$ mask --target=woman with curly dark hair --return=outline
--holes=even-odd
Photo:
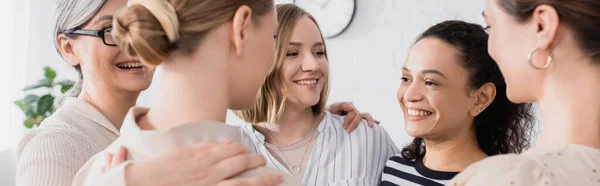
[[[519,153],[529,147],[529,138],[534,122],[532,106],[528,104],[515,104],[508,99],[506,93],[506,84],[498,66],[489,55],[487,48],[488,35],[482,26],[460,21],[446,21],[433,26],[420,35],[412,48],[402,70],[402,82],[398,90],[398,99],[405,117],[405,131],[415,138],[412,143],[403,148],[400,155],[394,156],[387,162],[381,185],[443,185],[468,166],[488,156],[511,153]]]

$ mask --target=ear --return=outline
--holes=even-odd
[[[476,95],[476,99],[470,111],[471,116],[476,116],[483,112],[493,101],[495,99],[496,93],[496,88],[494,84],[492,83],[487,83],[482,86],[476,91],[475,90]]]
[[[535,24],[537,32],[536,33],[537,45],[541,50],[545,50],[549,48],[553,41],[554,41],[559,24],[559,18],[556,9],[549,5],[540,5],[534,10],[533,15],[533,19],[532,19]]]
[[[234,45],[235,53],[236,55],[241,56],[243,52],[244,48],[245,41],[247,40],[248,36],[248,32],[252,22],[252,16],[251,18],[252,13],[250,8],[245,5],[241,5],[235,13],[233,19],[233,33],[232,40]]]
[[[57,38],[56,42],[59,50],[64,59],[71,65],[74,66],[79,65],[80,63],[79,59],[75,53],[73,40],[67,38],[64,34],[60,34]]]

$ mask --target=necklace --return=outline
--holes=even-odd
[[[275,145],[280,153],[283,155],[284,159],[291,167],[293,173],[296,174],[300,173],[302,170],[301,165],[305,157],[307,150],[310,145],[309,145],[313,138],[316,127],[317,126],[314,126],[310,135],[309,140],[306,146],[302,157],[299,163],[298,164],[294,164],[290,162],[286,154],[281,149],[279,145]],[[262,124],[265,129],[267,129],[267,135],[272,139],[278,144],[280,144],[271,134],[270,130],[268,129],[264,123]]]

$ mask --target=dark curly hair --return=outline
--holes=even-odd
[[[458,58],[461,66],[467,70],[469,74],[469,80],[468,84],[470,88],[477,89],[489,82],[493,83],[496,87],[496,96],[492,103],[482,113],[475,117],[474,122],[478,144],[481,149],[488,155],[493,155],[511,153],[519,153],[528,148],[530,144],[529,139],[535,120],[533,113],[532,105],[528,103],[522,104],[517,104],[510,102],[506,95],[506,84],[499,68],[493,59],[489,56],[487,47],[488,39],[488,35],[482,26],[461,21],[446,21],[433,26],[428,29],[418,37],[417,42],[425,38],[435,38],[443,41],[453,46],[457,50],[459,54]],[[401,154],[404,159],[410,160],[424,156],[426,150],[423,138],[415,138],[411,143],[402,149]]]

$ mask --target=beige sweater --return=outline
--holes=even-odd
[[[501,155],[490,157],[472,165],[455,177],[448,185],[451,186],[479,186],[483,185],[490,186],[596,186],[600,185],[600,149],[579,145],[569,144],[567,145],[557,145],[556,147],[540,149],[532,149],[520,155]]]
[[[70,186],[73,178],[81,166],[90,158],[95,154],[103,150],[115,140],[119,134],[118,130],[97,110],[92,106],[83,100],[75,98],[67,98],[63,106],[59,109],[50,117],[43,121],[41,127],[32,130],[22,137],[18,147],[17,156],[16,186]]]
[[[73,181],[73,186],[125,186],[125,167],[133,161],[137,161],[156,157],[169,150],[184,145],[197,143],[203,141],[219,141],[230,140],[242,144],[250,142],[242,140],[242,130],[238,127],[227,125],[221,122],[209,121],[204,121],[182,125],[168,129],[160,130],[141,130],[138,126],[136,119],[144,115],[148,112],[148,108],[139,107],[135,107],[130,110],[125,119],[121,128],[121,136],[105,150],[92,158],[80,169]],[[128,160],[120,165],[104,173],[101,172],[101,167],[105,165],[105,155],[110,152],[115,153],[121,145],[128,150]],[[235,177],[245,177],[263,175],[279,172],[275,169],[265,166],[244,172]],[[280,186],[301,186],[300,181],[287,174],[283,173],[284,183]]]

